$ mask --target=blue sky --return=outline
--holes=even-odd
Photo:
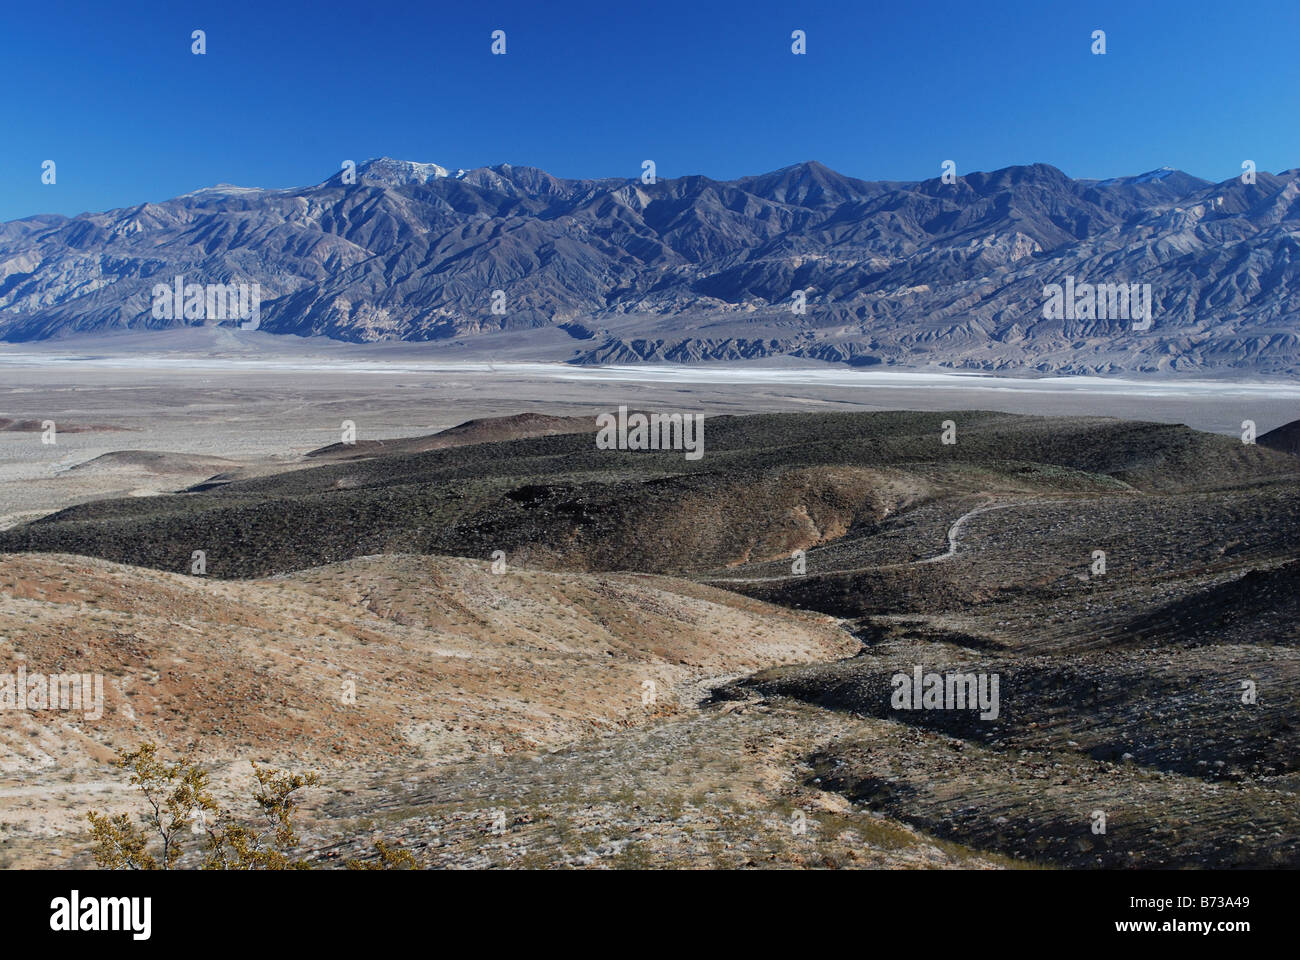
[[[954,159],[959,173],[1043,160],[1076,177],[1122,176],[1168,164],[1215,181],[1238,175],[1245,158],[1270,171],[1300,166],[1300,130],[1294,100],[1300,85],[1300,1],[1264,0],[1243,4],[1186,0],[947,2],[627,2],[275,2],[121,2],[11,3],[0,28],[0,51],[9,93],[0,142],[0,221],[45,212],[73,214],[163,199],[218,182],[273,188],[319,182],[347,161],[385,155],[466,168],[503,162],[539,166],[561,176],[638,176],[644,159],[654,159],[661,178],[698,173],[724,179],[812,159],[867,180],[937,177],[943,160]],[[789,52],[794,28],[807,31],[807,56]],[[506,30],[507,55],[492,57],[490,33]],[[1090,53],[1092,30],[1107,31],[1107,55]],[[190,53],[194,29],[206,30],[207,54]],[[57,183],[41,184],[41,163],[57,163]]]

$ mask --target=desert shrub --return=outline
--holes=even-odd
[[[135,750],[121,752],[115,764],[130,772],[130,784],[140,790],[145,808],[134,819],[126,813],[109,816],[91,810],[88,815],[95,862],[103,869],[176,869],[188,843],[197,841],[205,855],[201,867],[218,870],[269,870],[310,869],[313,864],[293,854],[300,841],[294,823],[301,789],[319,785],[318,775],[265,768],[253,763],[254,783],[249,797],[260,818],[244,823],[222,810],[209,790],[209,773],[185,755],[170,764],[158,758],[157,744],[145,743]],[[413,868],[417,865],[409,851],[391,848],[379,840],[374,844],[379,859],[364,864],[350,860],[345,865],[350,869],[382,869]]]

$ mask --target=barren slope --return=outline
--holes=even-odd
[[[72,557],[7,555],[0,559],[0,660],[25,663],[29,672],[100,672],[107,677],[104,720],[68,726],[60,714],[33,713],[5,729],[9,771],[19,773],[55,763],[70,747],[98,745],[94,755],[150,737],[217,757],[255,750],[260,757],[347,757],[354,761],[399,755],[437,760],[487,751],[492,741],[508,752],[523,744],[563,743],[597,727],[634,723],[677,707],[678,693],[701,678],[746,672],[766,664],[842,656],[857,646],[826,616],[789,612],[716,589],[660,577],[560,574],[512,568],[495,575],[486,563],[461,559],[403,556],[366,558],[269,580],[225,583]],[[355,680],[358,710],[343,701],[343,683]],[[646,682],[655,683],[656,703],[642,705]]]

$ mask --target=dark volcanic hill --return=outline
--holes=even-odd
[[[178,572],[188,571],[192,550],[205,550],[209,576],[257,577],[376,554],[417,553],[486,558],[503,549],[512,563],[576,571],[629,570],[677,575],[779,577],[781,584],[763,585],[766,599],[846,616],[881,607],[901,609],[969,590],[972,583],[949,580],[943,564],[926,567],[923,581],[907,564],[940,551],[954,519],[999,497],[1023,504],[1003,521],[1086,495],[1088,522],[1097,526],[1068,551],[1085,558],[1098,540],[1122,531],[1149,531],[1153,509],[1177,536],[1177,552],[1199,563],[1222,546],[1225,510],[1235,525],[1257,524],[1256,538],[1287,540],[1300,516],[1294,507],[1300,463],[1275,451],[1183,427],[1092,418],[1050,418],[972,411],[957,413],[785,414],[709,417],[705,457],[691,461],[678,451],[600,450],[588,432],[570,432],[453,446],[433,446],[436,437],[393,442],[367,459],[333,461],[267,476],[224,477],[175,495],[88,502],[0,533],[0,550],[75,553]],[[791,551],[827,545],[836,562],[815,569],[871,571],[828,592],[819,576],[786,578]],[[1283,499],[1266,510],[1252,493],[1247,509],[1225,493],[1268,481]],[[940,424],[948,417],[960,424],[962,440],[952,447],[940,444]],[[511,425],[503,419],[466,424],[495,434]],[[1049,548],[1046,568],[1061,577],[1061,558]],[[840,606],[839,593],[853,594],[853,607]],[[1236,539],[1233,557],[1251,553]],[[1052,508],[1078,516],[1077,505]]]
[[[358,460],[376,456],[417,453],[482,443],[546,436],[594,432],[597,428],[593,417],[564,417],[528,412],[509,416],[475,419],[428,436],[395,440],[364,440],[349,444],[337,443],[307,452],[306,457],[325,461],[342,460]]]
[[[858,181],[812,162],[730,182],[692,176],[646,184],[637,179],[570,180],[509,164],[454,173],[434,165],[382,159],[359,165],[355,184],[338,174],[315,186],[277,191],[218,186],[170,200],[73,218],[45,215],[0,225],[0,341],[36,340],[81,332],[219,322],[153,317],[152,290],[158,283],[258,283],[262,294],[261,329],[274,333],[325,336],[350,341],[461,341],[489,331],[555,327],[554,358],[578,362],[685,361],[790,356],[853,364],[938,362],[971,369],[1079,372],[1216,369],[1295,375],[1300,367],[1300,171],[1213,184],[1171,169],[1106,181],[1074,180],[1044,164],[910,183]],[[1151,284],[1154,324],[1139,332],[1128,319],[1043,319],[1044,287],[1069,277],[1085,283]],[[792,310],[796,290],[806,292],[806,313]]]
[[[1258,444],[1300,457],[1300,421],[1293,421],[1266,433],[1258,438]]]

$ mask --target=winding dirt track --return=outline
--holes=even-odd
[[[962,526],[969,518],[983,513],[1026,505],[1032,503],[1040,503],[1044,501],[1022,501],[1013,503],[987,505],[974,509],[959,517],[950,527],[947,534],[949,546],[944,553],[929,558],[913,561],[909,565],[926,564],[947,561],[957,554],[958,543],[958,536]]]
[[[824,575],[839,575],[943,562],[952,559],[957,553],[961,528],[968,519],[982,513],[1024,506],[1067,502],[1056,500],[1031,500],[997,504],[986,504],[969,511],[957,518],[949,528],[947,535],[948,547],[946,551],[933,557],[917,560],[904,564],[891,564],[827,571]],[[750,583],[773,582],[796,579],[807,576],[807,574],[790,574],[775,577],[757,578],[728,578],[710,579],[703,581],[710,584],[731,583]]]

